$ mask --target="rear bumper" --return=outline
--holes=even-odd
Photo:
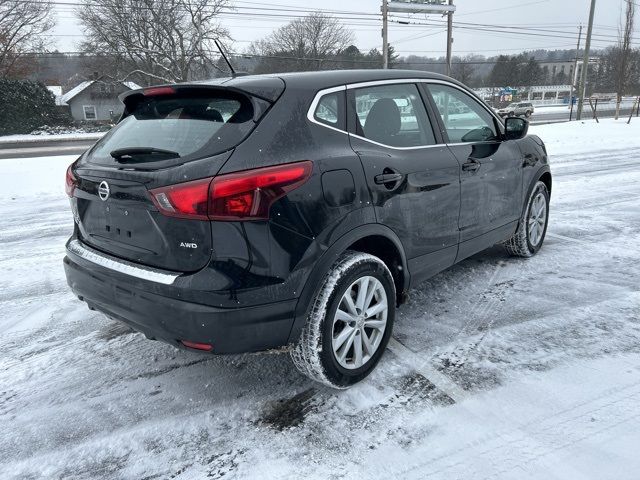
[[[234,308],[222,308],[186,301],[183,292],[184,288],[165,284],[158,286],[158,282],[142,279],[83,257],[69,248],[63,261],[67,280],[73,292],[91,307],[127,324],[145,334],[148,338],[161,340],[176,346],[182,346],[180,341],[185,340],[213,345],[212,353],[238,353],[258,351],[282,347],[287,344],[293,321],[297,299],[276,302],[263,305]]]

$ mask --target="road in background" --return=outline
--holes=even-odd
[[[569,111],[568,106],[563,109],[553,107],[549,108],[541,107],[537,108],[535,112],[529,120],[532,125],[541,124],[567,122],[569,121]],[[598,106],[597,114],[599,119],[610,118],[615,117],[615,104],[602,104]],[[632,109],[631,105],[620,108],[620,120],[627,121]],[[583,114],[582,121],[593,119],[593,113],[587,102]],[[640,117],[636,118],[635,112],[631,122],[640,121]],[[574,108],[572,120],[576,120],[576,108]]]
[[[34,141],[4,142],[0,143],[0,159],[15,158],[25,158],[62,155],[80,155],[94,144],[96,140],[79,140],[57,139],[56,138],[43,140]]]

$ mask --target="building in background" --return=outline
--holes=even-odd
[[[123,111],[123,106],[117,97],[122,93],[142,87],[132,82],[122,82],[106,76],[101,76],[91,80],[85,80],[58,98],[61,106],[68,106],[72,117],[76,121],[102,122],[106,121],[113,122],[119,118]]]

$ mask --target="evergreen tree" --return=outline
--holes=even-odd
[[[53,95],[43,84],[30,81],[23,81],[0,78],[0,135],[25,134],[29,133],[36,129],[46,125],[53,126],[70,124],[69,115],[55,105],[55,100]]]

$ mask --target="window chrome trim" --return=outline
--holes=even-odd
[[[503,132],[501,128],[503,121],[497,114],[486,107],[481,99],[473,92],[448,81],[436,79],[414,78],[404,78],[400,79],[392,79],[371,81],[342,85],[321,90],[317,92],[312,102],[307,114],[307,119],[311,122],[318,125],[372,144],[395,150],[414,150],[431,148],[436,147],[462,145],[472,145],[485,142],[440,143],[410,147],[396,147],[380,143],[335,127],[323,123],[316,120],[314,115],[321,98],[328,94],[342,91],[346,91],[357,88],[361,88],[391,84],[413,84],[417,83],[434,84],[440,84],[454,88],[474,98],[482,108],[498,121],[498,125],[501,135]]]
[[[150,281],[166,285],[172,285],[179,274],[149,267],[142,267],[130,262],[112,257],[97,251],[83,244],[79,240],[75,239],[69,242],[67,246],[67,251],[83,259],[100,266],[111,270],[141,279]]]
[[[352,133],[348,133],[349,136],[356,138],[363,141],[387,148],[398,150],[414,150],[431,148],[436,147],[445,147],[448,145],[444,143],[438,143],[431,145],[426,145],[407,147],[397,147],[384,144],[380,143]]]
[[[311,122],[326,128],[342,133],[348,134],[348,132],[319,121],[315,119],[315,113],[319,103],[324,96],[334,93],[342,91],[346,91],[346,86],[342,85],[343,86],[329,88],[327,89],[321,90],[316,94],[308,111],[307,115],[307,119]],[[346,125],[346,118],[345,123]]]

